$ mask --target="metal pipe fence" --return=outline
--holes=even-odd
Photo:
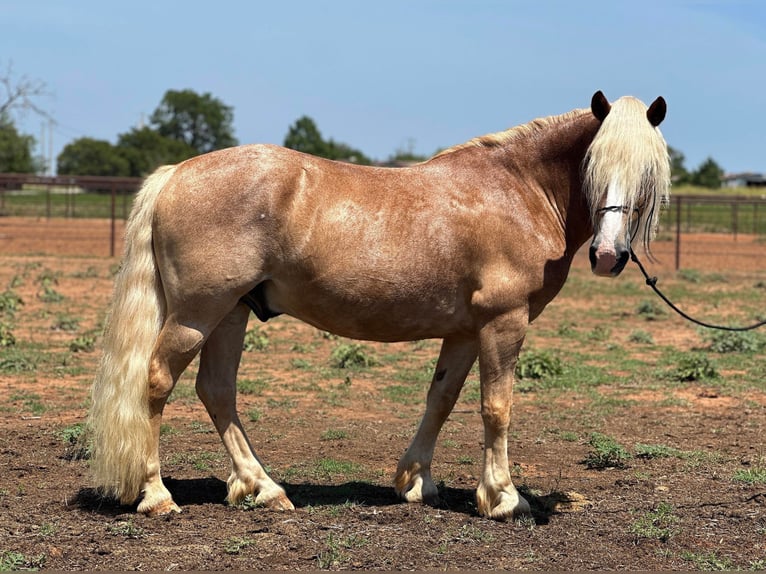
[[[120,252],[125,221],[129,214],[134,195],[143,180],[136,178],[84,177],[40,177],[21,174],[0,174],[0,253],[63,253],[114,256]],[[745,197],[723,194],[712,196],[674,195],[661,217],[655,249],[667,265],[671,259],[675,270],[697,264],[702,258],[713,256],[725,265],[728,259],[739,268],[766,268],[766,197]]]

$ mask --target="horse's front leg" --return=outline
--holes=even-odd
[[[431,476],[430,468],[438,435],[447,417],[452,410],[461,390],[467,375],[476,359],[478,350],[478,342],[473,339],[446,338],[443,342],[442,347],[427,397],[427,407],[419,428],[408,449],[399,462],[395,479],[395,488],[398,495],[410,502],[423,502],[434,504],[438,499],[438,492]]]
[[[481,386],[481,411],[484,427],[484,456],[483,471],[476,492],[478,510],[481,515],[501,520],[530,513],[529,503],[517,492],[511,480],[507,452],[508,434],[511,417],[514,372],[519,352],[523,343],[526,329],[526,312],[521,317],[512,315],[499,317],[484,326],[480,333],[480,349],[479,354]]]
[[[232,460],[232,472],[227,482],[228,492],[227,501],[232,504],[241,503],[247,495],[253,495],[257,505],[277,510],[294,510],[293,506],[282,487],[275,483],[267,473],[254,451],[246,435],[236,410],[236,380],[249,312],[245,305],[239,305],[222,320],[209,337],[202,350],[196,385],[197,394],[204,404]]]

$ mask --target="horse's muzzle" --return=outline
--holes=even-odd
[[[592,273],[599,276],[616,277],[622,272],[629,258],[629,252],[627,249],[613,250],[604,249],[592,244],[589,251]]]

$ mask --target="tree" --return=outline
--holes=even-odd
[[[35,140],[33,136],[19,134],[15,126],[7,117],[0,113],[0,172],[21,173],[35,173],[40,167],[39,162],[35,161],[32,151],[35,144]]]
[[[284,146],[305,153],[329,159],[367,165],[371,163],[370,159],[360,151],[344,143],[336,142],[332,139],[325,141],[322,136],[313,119],[307,116],[301,116],[289,129],[284,141]]]
[[[671,178],[674,184],[683,184],[689,182],[689,174],[684,164],[685,160],[684,154],[677,150],[669,146],[667,146],[671,164]]]
[[[57,159],[57,165],[58,173],[62,175],[89,175],[112,176],[128,176],[130,172],[130,166],[128,160],[121,156],[117,148],[107,141],[84,137],[73,141],[65,146]]]
[[[197,150],[185,142],[162,136],[156,131],[148,127],[134,129],[119,136],[116,148],[120,156],[128,162],[130,176],[139,177],[144,177],[161,165],[178,163],[197,154]]]
[[[194,149],[199,154],[236,145],[237,141],[233,134],[233,109],[208,93],[200,95],[192,90],[187,89],[179,91],[167,90],[159,106],[153,113],[150,120],[160,135],[185,143]]]
[[[0,100],[0,118],[8,118],[13,111],[31,111],[43,117],[50,118],[50,115],[41,108],[35,101],[37,99],[42,96],[48,95],[45,83],[39,80],[34,80],[30,79],[26,76],[21,76],[18,80],[14,79],[12,62],[8,62],[5,73],[0,77],[0,84],[3,88],[4,94]]]
[[[326,157],[327,150],[326,145],[313,119],[307,116],[302,116],[290,127],[284,141],[284,146],[298,151],[322,157]]]
[[[716,189],[721,187],[721,183],[724,172],[722,168],[711,158],[709,157],[700,165],[698,169],[691,174],[690,181],[693,185]]]

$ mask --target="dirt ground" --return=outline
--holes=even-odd
[[[472,374],[439,439],[432,469],[442,495],[436,507],[398,502],[391,483],[395,468],[418,424],[439,342],[364,345],[376,366],[342,370],[329,365],[332,352],[347,342],[285,317],[261,324],[253,320],[256,348],[243,356],[238,408],[257,453],[297,507],[290,513],[227,506],[224,501],[230,462],[193,389],[194,366],[184,375],[166,409],[161,444],[164,479],[183,513],[151,519],[96,495],[90,484],[87,460],[78,458],[77,431],[86,416],[90,384],[98,357],[99,333],[118,259],[108,256],[108,221],[0,220],[0,293],[15,292],[23,301],[14,312],[0,313],[0,323],[11,329],[17,344],[0,350],[0,569],[38,568],[64,570],[500,570],[675,570],[766,569],[766,366],[760,354],[722,362],[722,378],[670,383],[660,372],[672,368],[673,353],[700,349],[700,331],[668,314],[651,321],[633,312],[639,302],[653,298],[632,266],[616,282],[592,277],[584,257],[578,257],[568,286],[531,329],[527,347],[562,357],[572,378],[549,386],[524,383],[516,393],[509,453],[515,483],[533,504],[533,519],[500,523],[477,516],[473,492],[481,470],[482,431],[476,373]],[[747,299],[749,307],[763,309],[766,291],[766,244],[741,235],[736,242],[708,236],[684,238],[699,256],[689,267],[713,283],[673,275],[673,244],[659,242],[656,251],[662,262],[651,269],[688,302],[690,311],[729,316]],[[593,433],[608,434],[633,454],[621,467],[589,467]],[[626,344],[638,330],[651,335],[654,344]],[[639,445],[662,445],[651,456]]]

